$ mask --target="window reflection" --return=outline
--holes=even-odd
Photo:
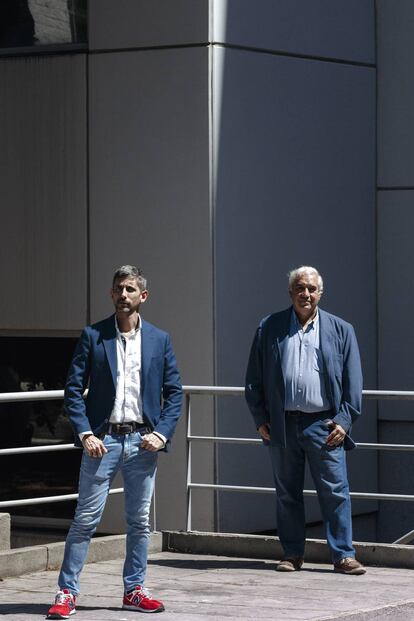
[[[83,43],[87,41],[87,0],[0,0],[0,47],[3,48],[76,43]]]

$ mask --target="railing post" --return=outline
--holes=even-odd
[[[190,438],[191,434],[191,398],[190,393],[187,393],[185,399],[185,409],[186,417],[187,433],[186,437],[187,455],[187,519],[186,528],[187,532],[192,530],[192,505],[192,492],[191,483],[192,479],[191,474],[191,453],[192,447]]]

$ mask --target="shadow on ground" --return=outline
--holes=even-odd
[[[189,559],[153,559],[148,561],[148,565],[163,567],[168,567],[180,569],[187,569],[203,571],[209,570],[220,569],[239,570],[237,569],[275,571],[278,563],[277,561],[260,561],[232,559],[218,560],[208,558],[201,560],[198,558],[193,560]],[[318,568],[313,567],[311,568],[303,567],[300,572],[325,573],[333,573],[333,570],[324,567]]]

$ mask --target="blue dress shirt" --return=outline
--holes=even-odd
[[[296,314],[292,308],[289,335],[283,352],[282,365],[285,382],[285,410],[292,411],[296,410],[311,413],[330,410],[332,406],[327,398],[324,375],[324,363],[320,345],[319,320],[318,312],[313,320],[304,330],[297,318]]]

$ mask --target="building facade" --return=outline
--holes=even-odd
[[[63,23],[49,40],[41,1],[27,1],[36,33],[22,45],[3,43],[0,104],[2,216],[3,234],[1,270],[6,293],[0,303],[0,334],[5,338],[75,338],[83,326],[112,312],[108,290],[113,269],[123,263],[139,263],[148,275],[151,295],[143,316],[171,332],[185,385],[242,385],[249,346],[260,317],[289,305],[285,273],[302,263],[318,266],[326,281],[322,306],[354,323],[361,349],[365,388],[411,389],[410,338],[401,329],[411,297],[410,274],[414,146],[412,58],[414,7],[408,0],[191,0],[97,0],[50,3]],[[194,493],[194,529],[259,532],[275,527],[272,497],[198,491]],[[195,481],[272,486],[266,452],[255,448],[199,445],[196,450]],[[185,425],[181,423],[170,456],[162,456],[155,503],[158,528],[185,528]],[[360,451],[348,458],[352,491],[409,491],[404,474],[409,457]],[[368,403],[355,431],[356,441],[402,441],[414,436],[414,420],[409,403]],[[193,432],[251,437],[255,432],[243,399],[198,399]],[[389,542],[406,531],[414,511],[397,503],[354,502],[356,537]],[[115,518],[119,500],[110,500],[103,528],[112,531],[122,527]],[[321,521],[316,502],[308,501],[309,523]],[[79,17],[84,12],[88,30]]]

